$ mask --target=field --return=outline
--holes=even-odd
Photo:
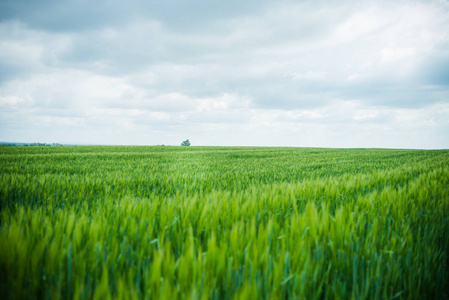
[[[4,299],[325,299],[449,299],[449,151],[358,149],[190,147],[124,147],[0,147],[0,292]]]

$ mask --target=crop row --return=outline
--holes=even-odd
[[[12,299],[73,299],[143,299],[295,299],[391,299],[444,298],[449,277],[447,265],[449,250],[449,154],[445,151],[296,149],[282,148],[202,148],[139,147],[59,148],[55,150],[46,148],[9,148],[0,154],[1,164],[0,287],[2,294]]]

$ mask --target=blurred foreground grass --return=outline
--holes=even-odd
[[[448,297],[449,271],[449,151],[356,149],[189,147],[0,147],[0,293],[7,299],[174,299],[417,299],[443,299]]]

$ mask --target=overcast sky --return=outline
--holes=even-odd
[[[48,142],[97,144],[178,145],[187,138],[195,145],[427,148],[449,148],[449,1],[224,1],[220,0],[138,1],[68,1],[0,0],[0,141],[19,142]]]

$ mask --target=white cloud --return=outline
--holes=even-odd
[[[409,59],[416,55],[416,50],[413,48],[383,48],[381,51],[381,63],[383,64],[387,64],[396,61],[405,59]]]
[[[15,96],[11,96],[1,97],[0,95],[0,107],[5,107],[12,106],[21,105],[26,101],[23,99]]]
[[[45,4],[47,20],[36,19],[25,7],[12,18],[0,20],[0,140],[37,140],[59,142],[115,143],[178,144],[178,139],[190,138],[200,144],[322,146],[417,147],[449,147],[448,112],[449,83],[447,77],[449,34],[449,10],[444,1],[419,2],[410,0],[398,2],[371,2],[360,4],[345,2],[324,5],[319,2],[282,2],[258,4],[245,4],[242,10],[232,3],[229,9],[211,10],[207,16],[192,8],[203,3],[194,2],[178,11],[163,4],[134,4],[120,13],[110,6],[107,13],[77,4],[60,4],[68,9],[57,14],[51,2]],[[77,22],[70,13],[88,11],[96,18]]]
[[[308,71],[304,73],[293,73],[292,76],[294,80],[322,80],[326,79],[327,75],[327,73],[322,71]]]

